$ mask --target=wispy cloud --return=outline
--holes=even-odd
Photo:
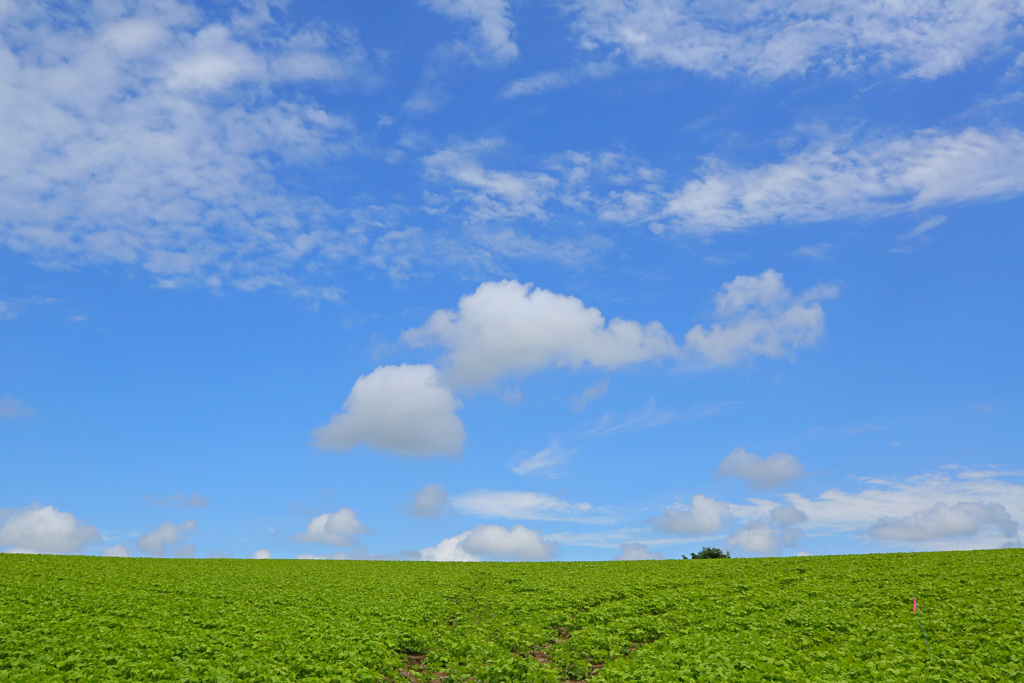
[[[548,447],[521,459],[512,466],[512,471],[517,474],[522,475],[538,474],[550,478],[556,477],[555,468],[567,459],[569,452],[563,449],[556,438]]]
[[[667,203],[663,214],[679,231],[708,234],[781,221],[810,222],[852,217],[869,218],[981,199],[997,199],[1024,193],[1024,169],[1018,161],[1024,153],[1024,134],[1014,129],[988,133],[972,127],[956,134],[927,129],[908,136],[857,144],[848,136],[829,136],[778,163],[747,169],[734,168],[719,161],[709,161],[701,177],[685,184]]]
[[[793,256],[808,258],[815,261],[823,261],[831,258],[832,244],[822,242],[814,245],[808,245],[801,247],[794,251]]]
[[[544,493],[521,491],[503,491],[477,490],[454,496],[450,502],[457,513],[487,518],[503,518],[507,519],[569,521],[597,524],[607,524],[615,520],[603,514],[590,503],[572,503]]]
[[[545,92],[569,87],[581,81],[602,78],[612,75],[619,70],[619,66],[611,60],[588,62],[574,68],[552,71],[544,71],[528,77],[521,78],[511,82],[502,89],[501,93],[504,98],[509,99],[540,94]]]
[[[659,426],[678,419],[672,410],[657,407],[652,398],[645,407],[630,411],[624,414],[606,413],[584,430],[579,436],[586,437],[598,437],[618,433],[626,433],[644,430]]]
[[[36,413],[35,409],[18,399],[8,396],[6,397],[0,397],[0,418],[16,419],[21,418],[33,417]]]
[[[572,398],[572,405],[575,411],[582,411],[588,404],[594,400],[607,394],[608,390],[608,381],[604,380],[600,382],[587,387],[584,390],[581,394]]]
[[[942,224],[946,221],[946,216],[935,216],[919,223],[909,232],[898,237],[903,240],[911,240],[921,238],[930,231]]]
[[[1018,3],[979,3],[972,0],[927,0],[915,3],[862,3],[838,0],[810,3],[774,0],[736,5],[731,3],[653,2],[561,0],[575,15],[574,29],[579,33],[581,47],[591,52],[602,46],[624,53],[632,62],[661,64],[722,77],[739,76],[762,82],[812,72],[842,75],[863,71],[893,71],[903,76],[930,79],[961,69],[1013,35],[1024,14]]]

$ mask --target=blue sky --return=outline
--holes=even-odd
[[[746,556],[1018,547],[1024,518],[1021,224],[1024,207],[1024,4],[1018,1],[743,3],[670,0],[442,0],[362,2],[9,2],[0,7],[0,551],[152,556],[478,560],[589,560],[674,558],[712,545]]]

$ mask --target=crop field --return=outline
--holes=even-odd
[[[582,563],[456,563],[343,561],[139,559],[17,555],[0,555],[0,681],[332,681],[347,682],[464,681],[601,681],[1024,681],[1024,550],[754,559]]]

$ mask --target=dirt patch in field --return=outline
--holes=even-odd
[[[441,683],[449,678],[449,674],[445,672],[439,672],[428,675],[431,677],[424,677],[423,666],[426,656],[424,653],[408,653],[406,656],[406,668],[398,670],[398,675],[408,681],[414,681],[418,683]]]

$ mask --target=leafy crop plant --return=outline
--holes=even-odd
[[[1024,549],[986,551],[752,559],[719,563],[676,561],[537,563],[453,563],[273,560],[199,560],[0,555],[0,681],[212,681],[378,683],[434,682],[547,683],[582,681],[598,683],[708,681],[1024,681]],[[930,659],[912,605],[913,595],[926,614]]]

